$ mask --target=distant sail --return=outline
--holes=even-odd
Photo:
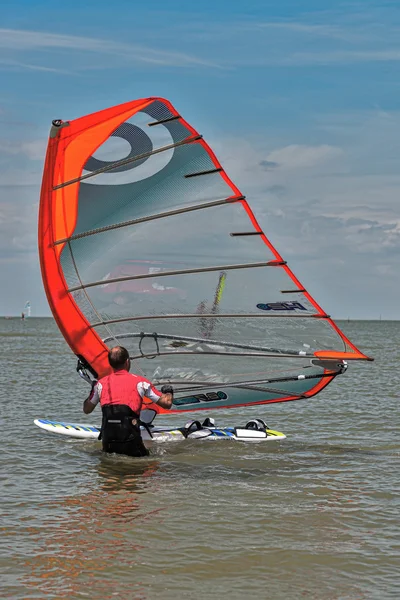
[[[23,318],[32,316],[31,315],[31,305],[30,301],[27,301],[25,304],[23,311]]]
[[[68,122],[54,121],[50,134],[42,186],[39,221],[39,240],[42,275],[49,303],[59,327],[74,353],[83,359],[98,377],[108,373],[107,349],[119,343],[129,348],[133,370],[160,384],[170,381],[176,389],[174,410],[195,410],[288,401],[313,396],[346,368],[346,360],[367,360],[304,288],[262,230],[242,192],[233,184],[208,145],[165,98],[147,98],[120,105]]]

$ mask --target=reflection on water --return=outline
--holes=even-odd
[[[97,470],[100,486],[103,491],[113,492],[122,490],[124,492],[130,491],[140,493],[144,491],[146,486],[147,480],[153,476],[159,465],[159,461],[153,460],[147,458],[143,460],[126,457],[105,454],[101,453],[99,462],[97,466]]]
[[[88,493],[69,496],[61,500],[42,504],[40,509],[44,512],[57,513],[57,527],[28,527],[26,532],[35,546],[35,556],[23,560],[24,575],[21,581],[30,589],[43,594],[57,589],[57,597],[69,597],[92,596],[94,590],[101,590],[101,598],[115,598],[112,582],[115,578],[119,581],[117,594],[127,593],[127,597],[148,598],[141,583],[121,580],[120,576],[127,570],[140,570],[140,553],[143,548],[141,544],[133,542],[137,530],[145,528],[147,522],[159,519],[163,508],[149,510],[145,501],[146,488],[149,480],[158,469],[158,461],[126,459],[119,457],[101,455],[95,469],[96,482]],[[118,567],[114,567],[116,554],[119,558]]]

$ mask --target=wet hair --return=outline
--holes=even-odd
[[[123,368],[126,362],[129,358],[129,354],[126,348],[119,346],[111,348],[108,354],[108,358],[110,366],[114,369],[119,369]]]

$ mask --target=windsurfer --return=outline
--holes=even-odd
[[[100,401],[103,415],[101,431],[99,439],[102,439],[103,451],[131,456],[143,456],[148,455],[148,451],[145,447],[140,434],[139,417],[144,397],[148,398],[163,408],[170,409],[173,401],[173,386],[163,386],[160,392],[145,378],[129,373],[131,364],[128,351],[123,346],[116,346],[109,351],[108,359],[113,372],[94,383],[91,393],[85,400],[83,406],[83,411],[87,414],[91,413]]]

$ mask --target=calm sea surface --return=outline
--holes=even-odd
[[[349,370],[314,399],[251,409],[245,408],[213,414],[219,424],[243,424],[251,417],[263,417],[271,427],[285,432],[288,438],[280,443],[256,444],[190,441],[161,446],[147,459],[102,456],[98,442],[63,439],[40,430],[32,424],[35,417],[59,418],[99,424],[100,413],[84,416],[80,407],[89,387],[75,374],[75,361],[52,319],[30,319],[25,321],[0,319],[1,366],[0,373],[1,462],[2,470],[1,514],[1,597],[14,599],[115,598],[148,600],[205,597],[344,600],[400,598],[399,458],[400,322],[343,322],[341,328],[362,350],[376,358],[374,363],[349,364]],[[183,424],[191,415],[165,417],[161,423]]]

